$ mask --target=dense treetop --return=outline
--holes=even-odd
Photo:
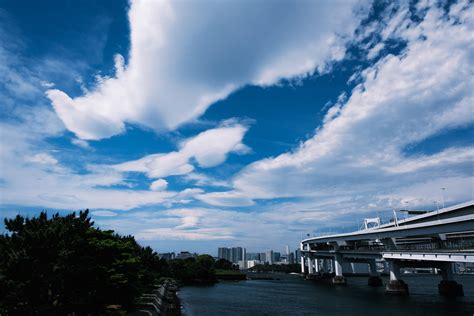
[[[58,314],[99,314],[110,304],[120,304],[126,309],[131,309],[139,296],[159,284],[160,278],[169,277],[188,283],[197,281],[215,282],[214,258],[204,255],[184,260],[175,260],[168,262],[159,258],[157,254],[149,247],[141,247],[132,236],[121,236],[113,232],[95,227],[86,210],[78,214],[72,213],[66,216],[53,215],[50,219],[44,211],[38,217],[26,218],[19,215],[12,219],[5,219],[6,234],[0,235],[0,315],[33,314],[41,315]]]

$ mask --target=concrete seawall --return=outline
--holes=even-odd
[[[154,291],[150,293],[145,294],[141,297],[139,302],[136,306],[136,311],[133,315],[139,315],[156,316],[160,315],[171,316],[177,316],[181,315],[180,303],[176,293],[178,291],[178,287],[176,283],[171,281],[166,281],[161,285]]]

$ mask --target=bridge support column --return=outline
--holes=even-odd
[[[301,258],[301,272],[302,274],[306,274],[305,267],[305,261],[306,259],[304,255],[302,253]]]
[[[337,253],[334,258],[334,265],[335,275],[332,280],[332,283],[338,285],[344,285],[346,284],[346,280],[345,278],[342,274],[342,257],[341,255]]]
[[[313,264],[312,260],[313,261],[311,257],[309,256],[308,255],[307,261],[308,269],[308,273],[309,275],[313,274]]]
[[[314,273],[316,274],[320,274],[320,270],[319,259],[315,258],[314,261]]]
[[[376,263],[375,260],[371,260],[369,264],[370,270],[370,275],[368,281],[368,285],[370,286],[377,287],[382,286],[382,280],[380,277],[378,272],[377,271]]]
[[[442,295],[452,297],[464,296],[463,287],[462,285],[457,283],[453,278],[453,267],[452,263],[446,263],[442,269],[442,275],[443,279],[438,285],[439,294]]]
[[[386,292],[392,294],[404,295],[408,295],[408,286],[400,277],[400,267],[398,263],[394,260],[390,260],[389,263],[389,269],[390,279],[387,285],[386,286]]]

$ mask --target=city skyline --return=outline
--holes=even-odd
[[[391,219],[398,210],[431,210],[473,200],[474,123],[472,90],[474,7],[468,0],[442,5],[436,2],[324,1],[101,1],[28,1],[4,0],[0,5],[0,209],[1,219],[18,215],[35,216],[45,209],[50,215],[88,209],[96,226],[134,237],[143,245],[149,245],[158,252],[184,251],[213,254],[219,246],[244,245],[248,252],[262,252],[290,245],[294,251],[305,236],[358,230],[365,218]],[[2,219],[0,233],[6,232]]]

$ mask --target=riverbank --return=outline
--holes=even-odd
[[[172,280],[166,280],[155,290],[150,293],[145,294],[141,297],[139,302],[136,306],[136,311],[133,315],[146,315],[157,316],[161,315],[172,316],[181,316],[181,306],[180,301],[177,294],[179,288],[177,283]]]

